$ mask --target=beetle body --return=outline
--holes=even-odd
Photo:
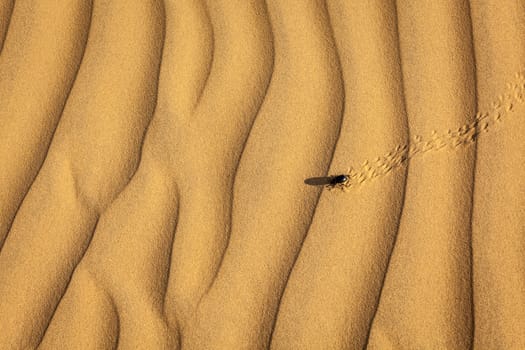
[[[334,186],[338,184],[342,184],[348,181],[348,176],[344,175],[339,175],[335,176],[331,179],[330,184]]]
[[[331,177],[330,181],[327,186],[328,189],[331,190],[335,188],[339,188],[343,190],[344,190],[350,186],[350,178],[348,175],[342,174],[340,175],[336,175]]]

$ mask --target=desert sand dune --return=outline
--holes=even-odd
[[[12,1],[3,1],[1,5],[0,38],[0,49],[9,24],[10,34],[1,52],[0,61],[0,74],[2,81],[0,88],[0,114],[1,118],[0,135],[5,145],[0,151],[0,157],[4,170],[0,179],[0,246],[2,245],[17,210],[40,168],[45,157],[53,134],[63,111],[82,58],[89,28],[91,12],[89,2],[82,1],[38,2],[31,6],[30,2],[19,2],[14,10]],[[61,6],[60,14],[55,6]]]
[[[525,349],[525,169],[524,115],[525,111],[525,3],[515,1],[196,0],[16,0],[0,0],[0,235],[0,349]],[[348,180],[332,189],[309,185],[308,179],[345,173]]]
[[[129,6],[124,2],[96,2],[93,8],[93,20],[82,64],[43,165],[19,210],[0,254],[0,278],[3,282],[0,286],[0,307],[8,317],[1,318],[0,325],[17,331],[0,333],[0,342],[14,348],[34,347],[42,335],[55,307],[65,290],[71,274],[85,252],[100,215],[129,180],[139,159],[142,138],[155,106],[157,79],[163,31],[161,7],[159,3],[137,2],[137,6]],[[143,22],[145,10],[149,12],[148,21]],[[125,32],[118,29],[124,26],[128,27]],[[103,74],[92,74],[96,70]],[[2,55],[8,50],[7,44]],[[154,35],[158,40],[151,40]]]
[[[369,347],[379,349],[389,342],[391,347],[410,348],[469,348],[472,323],[471,314],[470,249],[473,176],[475,157],[475,144],[469,144],[459,149],[443,149],[430,157],[415,157],[410,160],[407,176],[404,203],[396,239],[375,318],[370,332]],[[401,3],[397,8],[400,47],[409,130],[413,135],[428,135],[447,126],[467,124],[474,119],[476,108],[475,73],[468,5],[466,1],[443,1],[438,3],[418,4]],[[432,64],[423,58],[433,56]]]
[[[474,346],[478,348],[513,348],[517,349],[525,347],[525,335],[522,331],[525,317],[525,268],[524,261],[525,253],[523,249],[525,241],[525,171],[521,165],[525,158],[525,129],[522,118],[510,119],[497,132],[488,133],[478,140],[476,171],[476,183],[473,202],[474,208],[472,220],[474,314],[475,318]],[[522,64],[525,53],[525,45],[518,38],[525,36],[525,4],[520,2],[512,2],[503,7],[496,1],[474,1],[472,5],[472,13],[478,82],[478,109],[485,109],[492,99],[504,89],[516,66]],[[521,117],[524,110],[522,105],[518,104],[516,114]],[[519,100],[524,96],[518,96]]]
[[[0,53],[2,50],[3,44],[7,33],[12,15],[13,8],[14,4],[14,0],[3,0],[0,4],[0,20],[1,18],[0,25]]]

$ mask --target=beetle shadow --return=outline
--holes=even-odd
[[[326,177],[314,177],[305,179],[304,182],[305,184],[313,186],[322,186],[330,184],[333,178],[333,177],[328,176]]]

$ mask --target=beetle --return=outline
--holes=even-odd
[[[330,182],[326,186],[328,190],[331,190],[335,188],[339,188],[344,190],[348,187],[350,186],[350,176],[348,175],[343,174],[339,175],[331,176]]]

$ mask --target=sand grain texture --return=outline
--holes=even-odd
[[[0,345],[2,349],[525,349],[525,123],[525,3],[508,0],[417,1],[271,0],[0,0]],[[349,174],[348,188],[330,190],[310,184],[330,174]]]

